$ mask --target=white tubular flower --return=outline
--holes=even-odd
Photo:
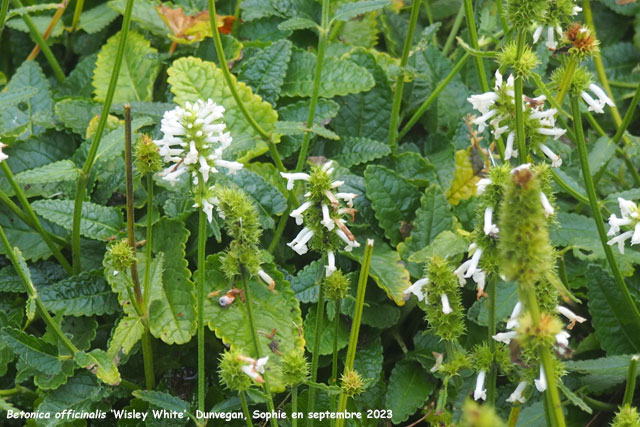
[[[615,236],[607,242],[609,245],[618,244],[619,253],[624,253],[624,245],[626,240],[631,239],[631,245],[640,244],[640,215],[636,203],[619,197],[618,200],[622,218],[618,218],[614,213],[609,218],[609,222],[610,228],[607,234],[609,236]],[[628,230],[619,235],[615,235],[621,231],[620,228],[630,226],[634,229]]]
[[[515,133],[511,131],[507,137],[506,145],[504,155],[504,160],[508,160],[512,158],[513,157],[517,156],[517,150],[515,150],[514,147]]]
[[[415,295],[419,301],[423,301],[427,296],[427,292],[423,292],[423,287],[429,283],[429,279],[425,277],[425,278],[420,279],[407,288],[403,293],[405,296],[409,296],[411,294]]]
[[[491,110],[474,119],[472,123],[478,126],[478,128],[479,132],[483,132],[486,127],[486,121],[490,119],[497,114],[497,110]]]
[[[561,350],[562,353],[566,352],[563,350],[569,346],[569,342],[570,334],[566,331],[561,331],[555,335],[556,341],[556,343],[560,346]]]
[[[556,140],[561,136],[565,134],[567,130],[553,127],[549,128],[542,127],[535,130],[542,135],[551,136]],[[540,144],[541,146],[544,144]]]
[[[584,9],[582,9],[582,8],[578,6],[574,6],[572,13],[573,16],[575,16]]]
[[[598,98],[598,100],[602,106],[607,105],[614,108],[615,104],[613,102],[601,88],[595,84],[590,84],[589,88]]]
[[[339,228],[335,230],[337,235],[348,245],[343,249],[348,252],[351,252],[353,248],[358,247],[360,247],[360,245],[355,239],[352,234],[349,236],[353,237],[353,239],[348,236],[342,229]]]
[[[290,247],[300,255],[304,255],[308,250],[306,243],[312,238],[314,234],[313,230],[309,229],[308,227],[304,227],[298,234],[294,240],[287,244]]]
[[[486,375],[486,371],[481,369],[478,373],[474,393],[474,400],[480,400],[478,399],[486,400],[487,396],[486,395],[487,390],[484,388],[484,384]]]
[[[549,147],[544,144],[540,143],[539,146],[541,150],[549,159],[552,163],[552,167],[556,168],[561,166],[562,164],[562,159],[552,151]],[[566,131],[567,130],[560,129],[558,129],[562,131],[561,135],[565,133]],[[540,132],[541,128],[537,130]]]
[[[482,113],[487,113],[500,96],[494,92],[488,92],[481,94],[473,95],[466,99],[471,103],[473,108],[478,111]]]
[[[307,201],[302,204],[296,209],[290,213],[290,217],[291,217],[295,218],[297,226],[298,225],[302,225],[303,223],[303,213],[309,208],[313,205],[313,203],[309,201]]]
[[[472,276],[478,267],[478,265],[480,258],[482,254],[482,250],[478,247],[476,247],[471,259],[471,262],[464,276],[466,278],[472,277]]]
[[[480,269],[479,269],[474,272],[474,273],[472,277],[477,286],[477,299],[479,299],[483,296],[486,297],[488,296],[484,291],[486,283],[486,276],[485,272]]]
[[[255,365],[256,369],[259,373],[264,373],[266,364],[268,362],[269,356],[267,355],[257,360]]]
[[[629,217],[633,218],[638,219],[639,215],[638,213],[638,209],[635,203],[633,202],[619,197],[618,200],[619,205],[622,217],[625,218]]]
[[[345,201],[346,202],[348,207],[351,208],[353,207],[353,199],[355,199],[358,195],[354,193],[344,193],[340,192],[335,194],[336,199],[341,199]]]
[[[538,25],[535,30],[533,34],[533,43],[535,44],[539,41],[540,37],[542,34],[544,27],[543,25]]]
[[[332,275],[337,269],[335,265],[335,255],[333,251],[329,250],[328,252],[327,250],[327,261],[328,263],[325,267],[325,277],[328,277]]]
[[[551,50],[555,51],[557,47],[557,43],[555,40],[554,34],[556,30],[554,27],[551,26],[547,28],[547,39],[546,46]],[[560,33],[561,35],[561,30]]]
[[[225,108],[216,104],[210,98],[207,101],[199,100],[194,103],[186,102],[184,107],[178,107],[164,113],[161,123],[162,139],[154,141],[164,161],[172,164],[159,174],[163,179],[174,184],[181,175],[187,172],[191,173],[193,179],[196,183],[200,174],[204,182],[208,181],[211,172],[217,172],[216,166],[223,167],[236,171],[244,166],[240,163],[227,161],[222,159],[223,151],[233,142],[229,132],[224,132],[226,125],[221,121]]]
[[[280,172],[280,174],[283,178],[287,179],[287,190],[292,190],[294,186],[294,181],[299,180],[308,181],[310,177],[308,174],[304,173],[290,173]]]
[[[430,372],[433,373],[437,372],[441,368],[443,363],[444,353],[431,352],[434,356],[435,362],[434,367],[430,368]]]
[[[613,245],[617,243],[620,254],[624,254],[625,241],[629,239],[634,235],[634,231],[627,231],[611,239],[606,243],[609,245]]]
[[[634,233],[631,239],[631,245],[634,245],[640,243],[640,223],[635,224]]]
[[[490,235],[488,236],[494,237],[498,234],[499,230],[497,226],[492,222],[493,207],[489,206],[485,208],[484,217],[484,231],[485,235]]]
[[[448,296],[444,293],[441,295],[442,313],[446,315],[452,313],[452,309],[449,302]]]
[[[616,214],[611,214],[608,221],[610,226],[610,228],[607,234],[609,236],[614,236],[620,232],[620,227],[630,225],[632,224],[632,218],[617,218]]]
[[[214,205],[211,203],[205,198],[203,198],[202,201],[202,208],[205,213],[207,217],[208,222],[211,223],[213,218],[213,211]],[[199,203],[195,203],[197,204],[194,204],[194,207],[199,207]]]
[[[524,397],[524,392],[526,388],[527,384],[528,383],[524,381],[520,381],[515,390],[510,395],[506,400],[507,402],[512,403],[524,403],[527,401]]]
[[[9,156],[4,153],[3,152],[2,150],[8,146],[0,142],[0,162],[1,162],[8,159]]]
[[[329,213],[329,210],[327,205],[323,203],[321,207],[323,218],[321,222],[329,231],[333,230],[335,228],[335,224]]]
[[[268,285],[270,290],[273,290],[275,287],[275,282],[273,278],[267,273],[264,270],[260,269],[257,273],[260,278]]]
[[[248,364],[241,367],[242,371],[255,381],[259,383],[263,383],[264,381],[262,375],[265,371],[265,367],[269,356],[266,356],[257,360],[257,361],[251,358],[242,356],[238,358],[243,361],[248,362]]]
[[[584,323],[587,319],[583,317],[577,315],[569,309],[563,306],[557,305],[556,307],[556,311],[563,316],[567,318],[570,322],[566,329],[572,330],[576,323]]]
[[[512,339],[513,339],[517,336],[517,332],[515,331],[507,331],[509,332],[504,332],[498,333],[492,336],[492,338],[496,341],[501,342],[508,345]]]
[[[510,317],[507,322],[506,327],[508,329],[513,329],[519,326],[519,322],[518,319],[522,309],[522,304],[519,300],[514,307],[510,316]]]
[[[481,178],[476,184],[476,189],[477,187],[476,193],[477,195],[481,195],[486,189],[488,185],[492,184],[492,183],[491,179],[487,178]]]
[[[539,378],[534,380],[535,386],[538,391],[542,393],[543,392],[547,389],[547,382],[544,368],[541,364],[540,367],[540,373]]]
[[[603,105],[599,102],[595,100],[585,91],[584,90],[581,94],[582,99],[587,103],[588,107],[588,111],[592,111],[596,113],[600,113],[600,114],[604,113]]]
[[[541,191],[540,194],[541,201],[544,211],[545,217],[553,216],[554,212],[555,212],[553,207],[550,203],[545,193]]]

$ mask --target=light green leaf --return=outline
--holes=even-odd
[[[239,160],[245,162],[268,151],[267,145],[256,131],[248,122],[237,105],[224,79],[223,72],[212,62],[204,61],[194,57],[184,57],[174,61],[167,72],[169,76],[168,81],[175,96],[175,102],[181,105],[188,101],[193,103],[199,99],[211,99],[221,104],[225,109],[223,120],[232,136],[234,141],[233,148],[235,153],[240,155]],[[265,132],[272,132],[277,118],[277,113],[269,104],[253,93],[251,89],[244,83],[236,81],[232,76],[233,83],[236,87],[239,95],[248,111],[259,124]]]
[[[15,179],[22,185],[42,184],[56,182],[64,182],[76,180],[79,172],[72,160],[61,160],[38,168],[25,171],[15,175]]]
[[[102,381],[109,385],[117,386],[121,380],[120,374],[113,360],[105,351],[99,349],[95,349],[90,352],[77,351],[74,355],[74,359],[80,367],[87,369],[97,376]]]
[[[468,243],[462,236],[449,230],[444,230],[435,237],[428,246],[410,255],[408,259],[410,262],[419,263],[427,263],[432,256],[446,254],[446,256],[451,257],[461,254],[467,251]]]
[[[304,17],[297,16],[291,18],[284,21],[278,25],[278,29],[282,31],[291,31],[298,30],[311,29],[317,32],[319,28],[318,24],[312,20]]]
[[[588,158],[590,168],[592,175],[598,174],[600,170],[604,167],[614,154],[616,150],[616,146],[608,136],[601,136],[593,145],[589,153]]]
[[[12,212],[3,206],[0,206],[0,224],[3,228],[6,234],[8,239],[14,247],[19,247],[26,260],[37,260],[46,258],[51,255],[51,251],[44,242],[40,234],[25,224]],[[0,254],[6,254],[5,246],[0,244]],[[42,225],[46,230],[51,231],[51,226],[46,222]]]
[[[152,101],[153,86],[160,67],[155,57],[157,50],[151,47],[149,42],[141,35],[132,31],[128,33],[123,60],[118,78],[118,82],[113,100],[114,103],[120,103],[136,101]],[[108,40],[99,52],[93,77],[93,85],[95,89],[95,100],[104,103],[114,66],[120,36],[119,32]]]
[[[361,244],[360,248],[354,248],[352,252],[342,252],[343,254],[356,261],[361,262],[364,252],[365,243],[367,239],[374,238],[375,242],[371,262],[369,275],[386,294],[399,306],[405,305],[404,292],[411,284],[409,272],[406,269],[398,253],[394,250],[381,239],[370,235],[356,235]]]
[[[119,126],[119,127],[106,134],[101,140],[95,158],[95,163],[104,162],[108,161],[120,155],[124,152],[124,126]],[[137,118],[131,121],[132,132],[136,132],[141,128],[152,124],[153,120],[148,117]],[[83,147],[88,149],[91,141],[87,141]]]
[[[321,78],[319,96],[327,98],[331,98],[337,95],[343,95],[365,91],[371,89],[374,85],[373,77],[367,70],[345,59],[339,59],[332,56],[324,59]],[[284,82],[281,95],[293,97],[297,96],[304,97],[310,97],[312,93],[316,60],[316,56],[312,53],[298,49],[294,49]]]
[[[85,137],[87,128],[94,116],[101,114],[101,106],[89,99],[81,98],[66,98],[54,104],[55,113],[57,117],[64,125],[78,135]]]
[[[46,31],[52,20],[53,15],[39,15],[35,16],[31,16],[31,19],[40,34],[42,34]],[[17,17],[6,22],[7,27],[23,32],[29,33],[29,29],[23,19]],[[58,21],[53,29],[52,29],[50,37],[58,37],[64,32],[64,26],[62,22]],[[47,10],[50,7],[46,7]]]
[[[168,344],[183,344],[189,341],[196,331],[195,294],[195,288],[193,283],[190,279],[191,273],[187,267],[185,248],[189,233],[182,222],[172,219],[163,218],[154,225],[153,232],[153,249],[156,259],[163,259],[160,254],[164,253],[164,270],[162,274],[162,280],[152,280],[150,311],[150,329],[152,334]],[[158,272],[162,270],[161,266],[157,268]]]
[[[434,390],[437,381],[429,376],[426,372],[417,362],[404,359],[394,366],[389,379],[389,386],[385,398],[386,408],[391,409],[393,413],[392,418],[393,423],[396,424],[406,421],[417,409],[421,407]]]
[[[305,100],[301,100],[287,105],[279,109],[279,116],[280,120],[284,121],[306,123],[308,116],[309,103]],[[314,119],[314,124],[312,129],[323,126],[323,124],[335,118],[338,113],[339,105],[332,100],[328,100],[319,98]],[[283,135],[277,149],[283,157],[287,157],[293,154],[299,150],[303,139],[303,135],[291,135],[289,136]]]
[[[0,397],[0,411],[15,412],[19,412],[18,410],[3,397]]]
[[[585,412],[592,415],[593,411],[592,408],[587,405],[583,400],[566,386],[564,384],[561,380],[558,383],[558,388],[571,403]]]
[[[327,158],[336,160],[341,166],[348,167],[368,162],[386,156],[391,153],[388,144],[362,137],[347,137],[338,142],[327,145],[325,152]]]
[[[583,375],[580,379],[581,383],[589,388],[590,391],[598,393],[608,390],[617,385],[625,382],[628,371],[631,355],[618,355],[588,360],[574,361],[567,361],[565,367],[567,371]],[[640,371],[636,370],[636,377]]]
[[[396,171],[400,175],[407,179],[413,184],[419,187],[425,187],[432,183],[438,183],[439,181],[435,166],[426,160],[421,154],[414,152],[404,152],[385,158],[381,164]]]
[[[456,167],[453,182],[452,180],[451,186],[447,193],[447,198],[452,205],[456,205],[462,200],[466,200],[476,194],[476,184],[480,177],[475,172],[471,162],[469,152],[466,150],[458,150],[455,155],[455,161]]]
[[[3,327],[0,333],[3,339],[3,344],[11,348],[26,365],[46,374],[56,374],[61,370],[62,365],[57,353],[56,347],[40,339],[26,333],[18,329],[10,327]]]
[[[280,92],[291,56],[292,50],[292,43],[285,39],[272,44],[242,63],[240,69],[238,76],[238,80],[242,81],[252,88],[255,93],[263,97],[265,101],[275,104],[279,97]]]
[[[383,8],[391,4],[390,0],[362,0],[364,1],[350,2],[346,2],[341,4],[336,11],[334,19],[340,21],[347,21],[360,15]]]
[[[123,317],[117,324],[112,333],[107,353],[112,359],[117,356],[120,351],[125,355],[129,353],[135,345],[142,337],[144,333],[144,326],[140,317]]]
[[[118,234],[123,227],[123,222],[122,215],[119,209],[112,207],[101,206],[90,202],[84,202],[82,208],[80,230],[81,235],[88,238],[96,240],[101,240]],[[74,204],[74,200],[38,200],[32,203],[33,209],[40,215],[48,220],[53,222],[70,231],[72,227]]]
[[[319,290],[317,285],[324,274],[324,265],[320,260],[316,260],[307,265],[302,269],[297,271],[297,275],[289,278],[289,281],[297,299],[303,303],[315,303],[318,299]]]
[[[306,127],[304,122],[278,121],[275,125],[275,132],[284,135],[304,135],[304,133],[308,131],[316,134],[324,138],[332,140],[338,140],[341,138],[332,131],[315,123],[310,129]]]
[[[26,14],[30,14],[32,15],[38,12],[49,10],[59,9],[60,5],[59,3],[46,3],[42,4],[33,5],[17,8],[12,9],[8,11],[6,18],[8,20],[14,17],[18,16],[22,16]]]
[[[109,7],[107,3],[103,3],[99,5],[83,12],[80,16],[78,28],[90,34],[96,33],[100,31],[108,25],[118,17],[118,13],[116,11]]]
[[[40,287],[38,291],[41,299],[48,311],[69,316],[88,316],[110,314],[115,313],[118,308],[117,298],[105,280],[101,270],[81,272],[77,275],[66,278],[54,284]]]
[[[269,380],[272,391],[283,391],[285,387],[282,376],[281,358],[274,354],[271,347],[272,341],[276,343],[278,351],[284,354],[294,349],[303,350],[305,341],[300,334],[302,319],[299,305],[288,283],[280,272],[272,264],[263,264],[262,268],[276,281],[275,291],[269,291],[266,285],[252,278],[249,282],[250,295],[255,326],[260,331],[269,331],[276,330],[273,340],[263,334],[258,334],[260,356],[270,356],[267,366]],[[219,292],[218,296],[209,298],[205,300],[205,320],[209,326],[224,343],[240,350],[250,356],[255,356],[254,347],[245,305],[240,298],[236,298],[233,304],[225,308],[221,307],[218,301],[221,296],[231,288],[231,284],[220,270],[219,255],[207,257],[206,268],[206,293]]]
[[[385,236],[391,241],[392,245],[396,245],[404,239],[400,230],[403,223],[410,223],[413,219],[420,202],[420,193],[416,187],[392,170],[379,165],[368,165],[364,172],[367,194],[379,223],[385,232]]]

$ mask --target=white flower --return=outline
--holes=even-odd
[[[163,138],[153,142],[158,146],[160,154],[165,162],[173,163],[158,174],[166,181],[175,184],[180,176],[188,172],[192,175],[194,182],[198,180],[200,174],[204,182],[208,181],[211,172],[217,172],[216,166],[226,168],[234,172],[243,167],[241,163],[229,161],[222,159],[223,151],[233,142],[229,132],[224,132],[226,125],[221,121],[225,108],[216,104],[210,98],[207,101],[199,100],[194,103],[186,102],[184,107],[177,107],[164,113],[161,123]]]
[[[419,301],[423,301],[425,298],[427,293],[423,291],[423,287],[429,283],[429,279],[425,277],[425,278],[420,279],[407,288],[403,293],[407,296],[411,294],[415,295]]]
[[[477,299],[478,299],[483,296],[486,297],[488,296],[484,291],[486,283],[486,275],[484,271],[480,269],[477,269],[472,276],[472,278],[477,286]]]
[[[290,247],[300,255],[304,255],[308,250],[306,245],[308,241],[312,238],[314,234],[313,230],[309,229],[308,227],[304,227],[298,234],[291,242],[287,244]]]
[[[507,402],[512,403],[525,403],[526,401],[523,394],[524,394],[524,390],[526,389],[527,383],[524,381],[520,381],[515,390],[510,395],[506,400]]]
[[[607,234],[609,236],[617,235],[620,231],[620,227],[630,225],[632,224],[632,218],[617,218],[616,214],[611,214],[608,221],[610,226],[610,228]]]
[[[242,371],[250,377],[255,381],[259,383],[263,383],[264,381],[263,377],[259,374],[264,374],[266,364],[268,361],[269,356],[266,356],[257,360],[257,361],[251,358],[243,356],[239,356],[239,360],[244,361],[249,363],[241,367]]]
[[[587,319],[583,317],[577,315],[569,309],[563,306],[557,305],[556,307],[556,311],[568,319],[570,323],[567,327],[570,331],[574,327],[576,323],[584,323]]]
[[[617,243],[618,245],[619,252],[624,255],[624,247],[625,247],[624,243],[627,239],[631,238],[634,234],[634,231],[627,231],[611,239],[606,243],[609,245],[613,245]]]
[[[2,149],[7,147],[8,146],[0,142],[0,162],[4,161],[4,160],[8,159],[9,156],[4,153],[3,153]]]
[[[544,210],[545,216],[546,217],[548,217],[554,214],[554,209],[552,205],[550,203],[545,193],[541,191],[540,194],[541,202]]]
[[[264,270],[260,269],[257,273],[260,278],[268,285],[270,290],[273,290],[275,287],[275,282],[273,278],[267,273]]]
[[[619,253],[624,253],[624,244],[626,240],[631,239],[631,245],[640,244],[640,227],[639,212],[636,204],[633,202],[619,197],[618,200],[622,218],[618,218],[614,213],[609,218],[609,222],[610,228],[607,234],[609,236],[615,236],[607,242],[609,245],[618,244]],[[632,226],[634,230],[630,230],[616,236],[617,233],[619,233],[622,226]]]
[[[308,174],[304,173],[290,173],[280,172],[280,174],[283,178],[287,179],[287,190],[292,190],[294,186],[294,181],[299,180],[308,181],[310,177]]]
[[[482,252],[482,251],[475,243],[471,243],[468,249],[469,253],[474,252],[471,258],[460,265],[454,272],[454,273],[458,278],[460,286],[464,286],[466,282],[466,279],[472,277],[478,269],[478,265]]]
[[[604,113],[604,106],[607,105],[611,107],[616,106],[613,102],[600,87],[594,84],[590,84],[589,88],[598,99],[596,101],[588,92],[584,91],[581,94],[582,99],[588,104],[588,111],[593,111],[597,113]]]
[[[539,147],[543,153],[547,156],[552,163],[552,167],[556,168],[561,166],[562,164],[562,159],[552,151],[549,147],[544,144],[540,143]],[[562,134],[563,134],[567,131],[563,130],[562,130]]]
[[[542,135],[551,136],[556,140],[561,136],[565,134],[567,130],[553,127],[550,128],[542,127],[535,130]],[[540,144],[542,150],[542,148],[543,144]],[[545,154],[547,154],[546,151]]]
[[[492,183],[491,179],[487,178],[481,178],[476,184],[477,189],[476,192],[477,195],[481,195],[486,189],[488,185],[492,184]]]
[[[517,150],[514,147],[515,133],[511,131],[507,137],[506,145],[504,155],[504,160],[508,160],[512,158],[512,157],[516,157],[518,154]]]
[[[335,265],[335,255],[333,251],[329,250],[328,252],[327,250],[327,259],[328,263],[325,267],[325,277],[328,277],[332,275],[337,269]]]
[[[625,217],[630,217],[638,219],[639,214],[638,213],[638,209],[635,203],[631,201],[623,199],[624,198],[619,197],[618,200],[619,205],[622,217],[627,218]]]
[[[544,392],[547,388],[547,382],[544,368],[541,364],[540,367],[540,372],[539,379],[535,379],[534,381],[536,389],[540,392]]]
[[[509,329],[513,329],[519,326],[519,323],[518,318],[521,312],[522,308],[522,304],[519,300],[514,307],[510,316],[509,320],[507,321],[506,328]]]
[[[555,51],[558,43],[555,39],[555,33],[562,37],[562,31],[561,27],[557,26],[549,25],[547,28],[547,40],[545,44],[548,49]],[[538,25],[535,30],[533,36],[533,42],[534,44],[538,42],[542,34],[545,27],[544,25]]]
[[[511,340],[517,336],[517,332],[515,331],[510,331],[508,332],[504,332],[498,333],[492,336],[492,338],[496,341],[501,342],[505,344],[509,344]]]
[[[490,235],[488,236],[494,237],[498,234],[499,230],[497,226],[492,222],[493,207],[489,206],[485,208],[484,217],[484,231],[485,235]]]
[[[474,392],[474,400],[480,400],[478,399],[486,400],[487,396],[486,395],[486,391],[488,391],[484,388],[484,384],[486,375],[486,371],[481,369],[478,373]]]
[[[444,292],[441,296],[442,312],[446,315],[452,313],[452,309],[449,303],[448,297]]]
[[[517,172],[521,170],[529,170],[531,165],[530,163],[524,163],[526,164],[522,164],[514,168],[510,171],[511,174],[515,174]]]
[[[295,218],[297,226],[298,225],[302,225],[303,223],[303,213],[309,208],[313,205],[313,203],[309,201],[307,201],[302,204],[296,209],[290,213],[291,217]]]
[[[473,95],[466,100],[471,103],[473,108],[478,111],[484,114],[488,112],[498,99],[499,95],[494,92],[488,92],[486,93]]]
[[[326,204],[322,203],[321,207],[323,218],[321,222],[329,231],[333,230],[335,228],[335,224],[329,213],[329,210]]]
[[[434,365],[430,370],[431,373],[435,373],[437,371],[441,368],[443,363],[444,353],[442,353],[432,352],[433,355],[435,360],[435,364]]]
[[[211,223],[213,218],[213,207],[215,206],[206,199],[204,197],[202,200],[202,208],[205,213],[207,217],[208,222]],[[194,207],[198,207],[198,204],[195,204]]]
[[[562,349],[561,352],[564,352],[563,349],[569,346],[569,341],[570,336],[569,332],[565,331],[561,331],[555,335],[556,341],[557,343],[560,347]]]

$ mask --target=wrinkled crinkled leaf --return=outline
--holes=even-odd
[[[335,325],[334,321],[328,318],[327,313],[324,313],[323,320],[319,327],[320,332],[320,341],[318,353],[321,355],[326,355],[333,354],[333,345],[335,333]],[[305,341],[310,344],[315,342],[315,337],[317,317],[317,306],[311,306],[304,319],[304,331]],[[338,351],[346,347],[349,340],[349,332],[342,320],[340,320],[337,337]],[[313,353],[314,350],[312,346],[309,346],[307,350]]]
[[[27,185],[57,182],[62,182],[71,181],[77,179],[79,171],[71,160],[62,160],[38,168],[25,171],[15,175],[15,179],[22,185]]]
[[[144,333],[144,326],[140,317],[124,317],[118,321],[118,322],[112,333],[107,353],[113,359],[121,350],[124,355],[129,353],[135,345],[142,337]]]
[[[154,82],[159,71],[159,65],[155,57],[157,50],[151,47],[149,42],[141,35],[131,30],[128,35],[123,59],[113,100],[114,103],[119,103],[135,101],[151,101]],[[99,52],[93,77],[93,85],[95,89],[95,100],[104,103],[114,66],[120,37],[120,32],[109,39]]]
[[[47,412],[51,414],[50,420],[40,420],[46,427],[57,425],[61,420],[55,418],[55,413],[60,413],[65,410],[85,411],[90,412],[109,394],[107,390],[99,384],[93,376],[87,373],[81,373],[69,379],[67,383],[61,386],[61,387],[46,394],[36,409],[41,412]]]
[[[87,316],[109,314],[115,313],[118,308],[117,298],[106,281],[101,271],[95,270],[82,272],[76,276],[69,277],[54,284],[39,287],[38,292],[43,303],[49,311],[66,315],[81,316]]]
[[[310,29],[318,31],[318,24],[314,21],[310,19],[298,16],[288,19],[284,21],[278,25],[278,29],[285,31],[292,31],[297,30]]]
[[[462,200],[467,200],[476,193],[476,184],[480,178],[475,172],[471,162],[469,152],[465,150],[458,150],[455,155],[455,161],[456,167],[453,182],[452,180],[451,186],[447,193],[447,198],[452,205],[456,205]]]
[[[276,331],[273,339],[259,333],[258,337],[261,357],[270,356],[267,366],[268,376],[272,390],[280,391],[284,390],[282,375],[281,358],[272,352],[273,341],[279,351],[285,354],[294,349],[304,349],[305,339],[300,335],[302,320],[299,304],[284,277],[273,265],[263,264],[262,268],[274,279],[276,284],[274,292],[269,291],[265,284],[252,278],[249,282],[250,298],[255,325],[258,331]],[[218,301],[221,296],[230,289],[232,285],[220,270],[219,255],[207,257],[206,269],[206,293],[218,292],[218,296],[212,296],[205,301],[205,320],[218,337],[233,348],[241,349],[246,355],[255,356],[253,341],[249,325],[245,304],[239,296],[229,307],[221,307]]]
[[[12,349],[24,363],[40,372],[47,374],[55,374],[59,372],[62,366],[55,347],[39,338],[12,327],[4,327],[0,333],[3,339],[4,344]]]
[[[95,349],[89,352],[85,352],[79,351],[74,354],[74,359],[80,367],[88,369],[90,371],[106,384],[117,386],[121,380],[120,374],[113,360],[105,351],[99,349]]]
[[[160,408],[165,409],[168,411],[174,411],[180,413],[189,413],[190,406],[188,403],[181,399],[164,392],[148,390],[135,390],[132,394],[136,397]]]
[[[55,104],[55,112],[58,119],[61,120],[65,127],[69,128],[75,133],[82,136],[86,135],[87,128],[94,116],[101,114],[101,106],[90,99],[80,98],[65,98]]]
[[[289,281],[297,299],[303,303],[313,303],[317,302],[319,291],[317,284],[324,273],[324,264],[319,260],[315,260],[298,271],[296,276],[290,277]]]
[[[274,104],[278,100],[291,55],[292,49],[292,43],[285,39],[272,44],[242,63],[238,77],[239,80],[244,82],[266,101]]]
[[[234,153],[238,154],[242,161],[247,161],[266,152],[267,148],[266,144],[246,119],[236,104],[224,79],[223,72],[212,62],[204,61],[194,57],[185,57],[175,60],[167,72],[169,76],[168,81],[177,103],[181,105],[188,101],[193,103],[199,99],[212,99],[226,108],[223,119],[233,137]],[[253,93],[250,87],[232,77],[233,82],[245,106],[264,131],[271,132],[278,117],[276,112],[269,104]]]
[[[71,96],[76,97],[91,98],[93,93],[92,78],[95,67],[95,63],[97,58],[97,54],[91,54],[80,60],[76,66],[67,77],[62,85],[58,89],[56,93],[57,96]]]
[[[430,258],[436,255],[442,256],[443,254],[449,257],[455,256],[466,252],[468,247],[468,242],[460,235],[449,230],[444,230],[437,235],[429,245],[409,256],[408,260],[411,262],[420,263],[428,262]]]
[[[354,369],[364,378],[379,379],[382,373],[383,363],[383,349],[380,337],[378,336],[357,350],[354,362]]]
[[[621,383],[625,382],[628,371],[631,355],[618,355],[588,360],[572,361],[566,361],[565,368],[568,372],[573,372],[584,375],[580,378],[581,383],[588,386],[591,391],[596,392],[601,392]],[[640,371],[636,371],[637,376]]]
[[[436,380],[430,377],[422,367],[416,362],[405,359],[396,364],[393,369],[389,381],[389,387],[385,399],[386,407],[393,411],[392,420],[395,423],[401,423],[407,420],[417,409],[421,407],[434,390],[436,384]]]
[[[84,202],[82,208],[80,228],[80,234],[90,239],[101,240],[117,235],[123,227],[122,213],[116,208],[103,206],[88,202]],[[72,227],[74,204],[74,200],[39,200],[32,203],[33,209],[40,215],[50,221],[59,225],[67,230],[71,231]]]
[[[80,16],[78,28],[90,34],[96,33],[100,31],[108,25],[118,17],[118,13],[109,7],[107,3],[103,3],[99,5],[83,12]]]
[[[166,37],[170,30],[157,13],[155,9],[155,3],[150,0],[136,0],[133,5],[132,14],[132,20],[143,28],[160,37]],[[109,7],[124,15],[127,0],[112,0],[108,2]]]
[[[392,170],[382,166],[368,165],[364,174],[365,178],[367,197],[370,201],[380,225],[393,245],[396,245],[404,239],[401,230],[402,226],[411,222],[420,203],[420,193],[415,186]]]
[[[347,21],[365,13],[377,10],[392,4],[390,0],[362,0],[364,1],[350,2],[346,2],[341,4],[336,11],[334,19],[341,21]]]
[[[33,87],[26,86],[14,90],[10,92],[6,92],[0,93],[0,110],[17,105],[22,102],[28,101],[31,98],[38,93],[38,89]]]
[[[340,139],[341,141],[332,143],[328,145],[325,152],[325,156],[330,159],[336,160],[341,166],[348,167],[368,162],[388,155],[391,151],[388,144],[370,139],[359,137],[348,137]]]
[[[275,123],[275,132],[284,135],[304,135],[305,132],[311,132],[327,139],[334,140],[338,140],[341,138],[332,131],[315,123],[311,128],[306,127],[305,122],[281,121]]]

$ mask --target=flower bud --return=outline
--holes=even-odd
[[[337,301],[341,300],[347,295],[350,285],[349,279],[344,275],[341,270],[336,270],[335,272],[324,280],[325,292],[326,297],[330,300]]]
[[[631,406],[627,404],[627,405],[622,406],[616,414],[610,427],[636,427],[640,426],[640,417],[638,413],[636,408]]]
[[[156,173],[162,169],[162,160],[158,150],[158,148],[149,135],[143,134],[138,140],[135,147],[135,164],[136,168],[142,175],[146,175]]]
[[[360,374],[356,371],[351,369],[342,374],[341,379],[341,389],[348,397],[352,397],[359,394],[363,392],[365,388],[364,382]]]
[[[109,246],[108,250],[111,257],[113,268],[117,271],[124,271],[130,267],[136,260],[133,249],[128,243],[127,239],[123,239],[116,242]]]
[[[292,350],[285,354],[282,359],[282,370],[284,383],[290,386],[295,386],[303,383],[308,379],[309,373],[309,366],[303,352],[296,350]]]
[[[252,380],[242,369],[247,363],[239,359],[241,355],[238,351],[225,351],[222,355],[219,361],[219,375],[221,384],[227,388],[234,391],[247,391],[253,384]]]

